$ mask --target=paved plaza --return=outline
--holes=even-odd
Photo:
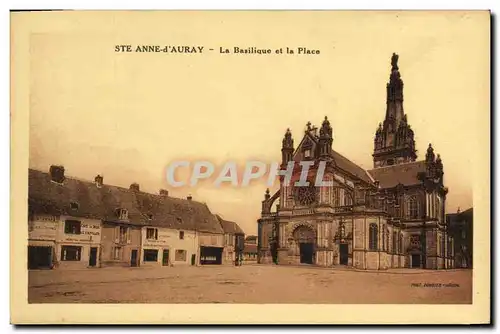
[[[322,268],[306,266],[247,265],[239,267],[223,266],[139,268],[110,268],[75,270],[34,270],[29,272],[29,283],[28,298],[30,303],[317,303],[340,304],[396,303],[451,304],[472,302],[472,270],[433,271],[427,270],[396,269],[381,272],[361,271],[345,268]]]

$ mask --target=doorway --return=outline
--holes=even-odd
[[[28,269],[36,269],[47,268],[47,269],[52,267],[52,247],[46,246],[48,247],[42,246],[28,246]]]
[[[304,225],[299,225],[292,233],[293,238],[299,247],[299,251],[300,263],[309,264],[314,264],[315,260],[315,253],[316,235],[314,230],[310,226]]]
[[[168,249],[164,249],[163,251],[162,264],[164,266],[168,266],[169,264],[169,251]]]
[[[97,262],[97,247],[91,247],[90,249],[89,266],[91,267],[95,267]]]
[[[217,247],[201,246],[200,249],[200,264],[203,265],[218,265],[222,264],[222,258],[223,248]]]
[[[348,265],[348,244],[346,243],[341,243],[339,246],[339,257],[340,265]]]
[[[133,250],[131,251],[131,255],[130,266],[132,267],[136,267],[137,265],[138,254],[138,250]]]
[[[418,254],[412,254],[411,257],[411,268],[420,268],[421,266],[421,256]]]
[[[194,254],[192,254],[191,259],[191,265],[193,265],[193,267],[196,263],[196,255]]]
[[[299,243],[300,255],[300,263],[309,264],[313,264],[313,256],[314,254],[313,243]]]

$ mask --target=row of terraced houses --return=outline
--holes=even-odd
[[[48,172],[29,169],[28,215],[29,229],[28,252],[28,265],[29,269],[44,268],[76,268],[118,266],[168,266],[187,265],[232,264],[242,254],[244,245],[244,232],[237,224],[212,213],[206,204],[195,201],[190,196],[184,199],[170,197],[167,190],[160,190],[158,195],[140,191],[140,186],[136,183],[131,184],[129,189],[105,184],[102,176],[97,175],[92,182],[65,176],[65,167],[52,165]]]

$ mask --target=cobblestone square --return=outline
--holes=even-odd
[[[33,270],[29,272],[29,283],[28,298],[30,303],[255,303],[362,304],[379,303],[388,304],[406,304],[410,303],[429,304],[467,304],[472,302],[472,270],[454,270],[440,271],[404,269],[395,269],[384,271],[360,271],[344,268],[322,268],[307,266],[244,265],[240,267],[222,266],[194,266],[155,268],[113,268],[70,270]]]

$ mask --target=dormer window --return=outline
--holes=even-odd
[[[152,220],[153,219],[153,215],[152,214],[148,214],[147,216],[149,220]]]
[[[118,208],[120,209],[117,209],[117,215],[120,220],[128,220],[128,210],[122,208]]]
[[[311,156],[311,151],[310,149],[306,149],[304,152],[305,159],[306,158],[310,158]]]
[[[71,210],[78,210],[79,208],[79,204],[76,202],[70,202],[70,206]]]

